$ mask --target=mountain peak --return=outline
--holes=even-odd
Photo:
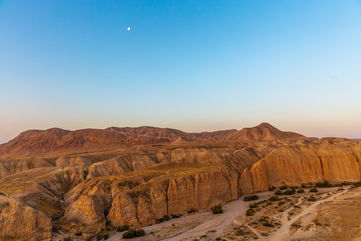
[[[304,136],[300,134],[292,132],[282,131],[278,129],[270,124],[266,122],[262,122],[262,123],[254,127],[246,128],[241,129],[241,130],[234,134],[230,135],[228,139],[234,140],[249,141],[266,141],[282,139],[297,138],[305,137]]]

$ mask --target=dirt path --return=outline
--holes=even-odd
[[[345,191],[338,193],[327,198],[315,202],[311,205],[304,209],[298,214],[289,220],[288,219],[288,214],[293,208],[288,209],[283,215],[281,219],[281,225],[280,229],[279,229],[266,239],[272,241],[288,241],[291,239],[290,230],[291,225],[300,218],[313,213],[316,212],[317,206],[324,202],[329,201],[334,199],[338,196],[348,191],[349,190],[345,190]]]
[[[159,224],[152,225],[144,228],[147,233],[169,228],[173,224],[177,225],[182,223],[191,222],[194,220],[198,220],[204,216],[200,223],[194,227],[187,230],[177,231],[175,230],[172,235],[171,233],[164,238],[158,240],[168,241],[172,241],[191,240],[205,234],[206,232],[211,231],[217,236],[220,236],[227,227],[233,223],[236,218],[240,216],[244,216],[246,211],[248,208],[249,202],[244,202],[242,196],[240,199],[230,202],[224,205],[222,214],[214,215],[209,212],[199,213],[194,214],[175,219]],[[116,241],[121,240],[121,233],[118,233],[106,240],[109,241]],[[264,193],[257,194],[262,197],[270,193],[266,192]]]

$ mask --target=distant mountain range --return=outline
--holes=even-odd
[[[0,157],[5,157],[38,156],[56,154],[63,154],[88,151],[107,150],[127,146],[161,144],[210,141],[210,140],[227,141],[267,141],[291,138],[299,138],[304,136],[298,133],[281,131],[267,123],[263,123],[254,127],[237,130],[233,129],[210,132],[190,133],[184,132],[176,129],[145,126],[132,128],[133,127],[112,127],[104,129],[83,129],[72,131],[57,128],[53,128],[45,130],[29,130],[22,133],[7,143],[0,145]]]

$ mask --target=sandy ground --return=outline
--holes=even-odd
[[[347,227],[351,215],[353,218],[353,230],[352,237],[356,237],[361,221],[361,188],[357,189],[350,189],[348,187],[344,189],[334,188],[325,188],[319,189],[319,193],[310,193],[308,189],[304,194],[298,194],[290,196],[281,196],[279,201],[268,202],[268,198],[274,194],[270,192],[259,193],[260,199],[252,202],[244,202],[242,197],[223,206],[224,213],[215,215],[210,212],[203,212],[191,214],[182,217],[158,224],[153,225],[143,228],[148,235],[132,240],[143,241],[156,241],[161,240],[174,241],[195,240],[208,241],[217,239],[225,241],[236,240],[245,241],[250,240],[273,241],[322,241],[326,240],[339,241],[361,241],[357,238],[349,239],[325,239],[326,235],[328,237],[335,232],[348,232],[340,228],[336,225],[343,225],[341,221],[328,224],[329,220],[335,220],[343,214]],[[260,204],[255,215],[250,217],[244,215],[251,204],[259,202]],[[114,241],[122,240],[122,233],[116,233],[107,240]],[[315,197],[316,201],[308,199],[312,196]],[[346,215],[345,209],[349,210],[350,215]],[[263,225],[265,219],[269,226]],[[321,231],[325,233],[324,237],[320,234]],[[320,224],[317,222],[322,222],[326,224]],[[334,208],[340,206],[340,209]]]
[[[281,227],[278,231],[274,233],[269,237],[264,240],[271,241],[288,241],[292,239],[293,238],[299,238],[310,234],[301,233],[303,234],[297,234],[297,231],[295,234],[291,234],[290,229],[291,229],[291,225],[301,218],[309,215],[316,214],[317,208],[319,205],[327,201],[330,201],[334,199],[338,196],[343,194],[348,190],[345,190],[345,191],[337,193],[337,194],[329,196],[328,198],[322,199],[315,202],[311,205],[303,209],[302,210],[299,214],[290,219],[287,217],[290,211],[294,210],[294,206],[285,211],[282,216],[281,223]],[[295,205],[299,205],[302,203],[303,199],[302,197],[301,200]],[[304,223],[305,226],[309,223]],[[309,231],[312,232],[313,235],[313,231]]]
[[[158,224],[153,225],[143,228],[148,233],[153,233],[153,235],[148,235],[145,237],[138,238],[133,240],[164,240],[171,241],[192,240],[204,235],[216,237],[222,236],[224,230],[234,222],[237,217],[244,216],[250,202],[244,202],[243,197],[239,199],[228,203],[223,206],[223,213],[221,214],[214,215],[210,212],[197,213],[185,216]],[[122,239],[122,233],[117,233],[106,240],[108,241],[117,241]],[[258,196],[262,198],[270,195],[269,191],[264,193],[259,193]]]

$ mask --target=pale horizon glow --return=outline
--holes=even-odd
[[[144,126],[167,127],[193,132],[233,129],[255,126],[262,122],[267,122],[282,130],[294,131],[308,136],[323,137],[330,136],[352,138],[361,137],[361,22],[361,0],[309,0],[297,1],[289,0],[271,1],[265,0],[243,1],[235,0],[223,1],[123,0],[95,1],[0,0],[0,143],[6,142],[28,129],[46,129],[54,127],[73,130],[87,128],[106,128],[112,126]]]

